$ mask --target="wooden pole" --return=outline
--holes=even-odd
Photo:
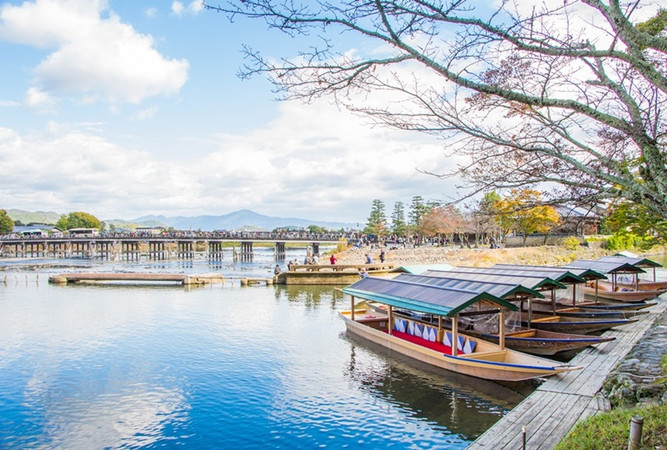
[[[388,330],[388,334],[391,335],[393,334],[393,307],[390,305],[388,305],[388,327],[387,325]]]
[[[453,335],[452,338],[452,354],[457,356],[458,352],[458,314],[452,318],[453,323],[452,328]]]
[[[628,445],[628,450],[634,450],[640,448],[641,444],[642,431],[643,425],[643,416],[633,415],[631,422],[630,433]]]
[[[355,302],[355,297],[353,296],[351,296],[351,320],[355,321],[355,310],[354,306]]]
[[[506,349],[505,348],[505,315],[502,309],[501,309],[499,313],[499,344],[502,350]],[[530,303],[530,298],[529,301]]]

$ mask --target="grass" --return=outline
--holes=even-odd
[[[635,415],[643,416],[643,429],[640,449],[666,448],[667,444],[667,405],[652,404],[633,408],[620,408],[593,416],[586,420],[577,424],[564,439],[556,446],[554,450],[570,450],[625,449],[628,445],[631,419]]]
[[[614,449],[627,449],[631,418],[636,415],[643,417],[643,429],[640,449],[653,449],[660,448],[665,449],[667,445],[667,404],[650,404],[631,408],[617,408],[607,412],[597,414],[577,424],[555,448],[555,450]],[[663,373],[667,375],[667,352],[662,356],[660,365]],[[667,384],[667,376],[661,381]]]

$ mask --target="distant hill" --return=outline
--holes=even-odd
[[[259,214],[247,209],[243,209],[228,214],[215,216],[209,215],[189,217],[177,216],[173,217],[149,215],[133,219],[132,222],[144,224],[160,224],[164,226],[182,230],[200,230],[204,231],[252,229],[259,230],[271,230],[282,227],[306,227],[310,225],[315,225],[336,230],[354,228],[356,224],[340,222],[330,222],[299,218],[286,218],[267,216]]]
[[[17,221],[17,220],[26,225],[30,223],[37,223],[54,225],[60,218],[61,214],[54,212],[48,212],[40,211],[32,212],[16,209],[7,209],[6,212],[12,220]]]
[[[310,219],[273,217],[259,214],[247,209],[245,209],[222,215],[208,215],[188,217],[178,216],[149,215],[129,220],[121,219],[100,219],[109,224],[121,228],[133,229],[137,226],[162,226],[166,228],[170,227],[181,230],[199,230],[203,231],[224,230],[264,230],[268,231],[282,227],[294,227],[303,228],[313,225],[335,230],[355,228],[357,224],[351,223],[322,221]],[[15,209],[7,210],[8,215],[14,220],[20,220],[23,224],[34,223],[55,224],[62,214],[54,212],[32,212]]]

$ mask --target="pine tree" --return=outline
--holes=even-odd
[[[405,213],[404,206],[402,202],[398,201],[399,202],[395,202],[393,212],[391,216],[392,222],[392,233],[399,237],[404,236],[407,230],[407,226],[405,218]]]
[[[385,213],[385,205],[383,201],[378,199],[373,200],[371,209],[364,232],[367,234],[373,234],[381,236],[386,234],[387,226],[387,221]]]

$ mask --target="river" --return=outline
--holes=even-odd
[[[258,249],[252,263],[236,263],[229,260],[212,264],[207,261],[120,262],[0,260],[0,448],[268,448],[464,448],[523,398],[514,388],[445,372],[436,372],[407,360],[387,356],[383,350],[349,339],[336,311],[349,307],[349,300],[333,287],[240,286],[237,277],[271,276],[275,263],[269,250]],[[137,284],[49,285],[49,274],[77,270],[205,273],[217,270],[229,278],[223,283],[194,288]],[[299,250],[288,250],[288,259],[303,258]]]

